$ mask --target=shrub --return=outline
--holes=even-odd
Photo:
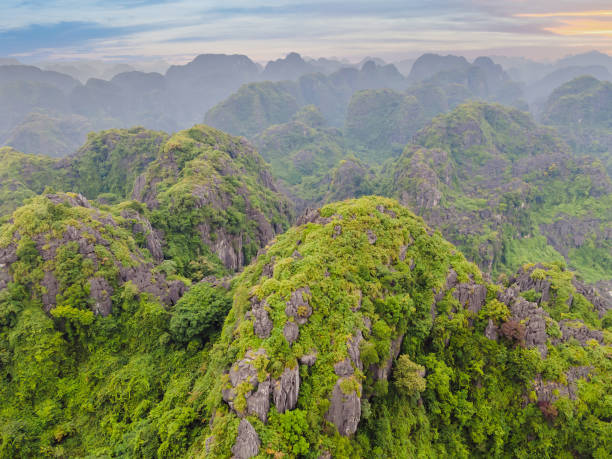
[[[199,283],[192,287],[176,304],[170,322],[170,332],[175,341],[187,343],[195,338],[205,342],[215,330],[219,329],[231,306],[231,301],[228,295],[220,288],[214,287],[206,283]]]
[[[425,371],[424,367],[411,361],[408,355],[404,354],[398,358],[394,374],[395,376],[395,384],[398,390],[405,395],[411,396],[419,393],[425,390],[426,384],[426,380],[424,379]]]

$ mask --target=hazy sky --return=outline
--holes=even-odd
[[[23,60],[88,58],[121,59],[160,57],[172,62],[183,62],[200,53],[241,53],[259,61],[276,58],[293,50],[312,57],[338,56],[356,59],[369,55],[375,55],[391,60],[413,57],[424,52],[456,52],[471,56],[479,54],[500,54],[541,58],[555,58],[589,49],[612,53],[612,0],[581,1],[553,0],[469,0],[391,1],[331,0],[325,1],[257,0],[0,0],[0,56],[13,56]]]

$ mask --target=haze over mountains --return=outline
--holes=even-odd
[[[147,128],[174,132],[207,119],[210,124],[236,134],[253,135],[271,124],[287,121],[300,106],[316,104],[331,125],[343,126],[351,97],[357,91],[367,89],[417,90],[419,85],[427,84],[450,94],[448,104],[451,108],[462,100],[473,99],[496,101],[539,113],[546,99],[556,87],[585,73],[601,80],[611,80],[612,58],[602,53],[593,52],[562,59],[551,65],[526,60],[478,58],[471,62],[460,56],[423,55],[408,67],[404,62],[399,64],[403,73],[395,66],[373,58],[354,65],[331,59],[305,59],[295,52],[261,66],[243,55],[200,55],[188,64],[168,66],[162,62],[123,64],[107,64],[99,62],[42,62],[39,67],[20,65],[13,59],[0,60],[0,102],[5,108],[0,117],[0,143],[30,153],[40,153],[58,157],[74,152],[84,142],[86,133],[93,130],[141,125]],[[250,128],[242,121],[240,129],[232,128],[231,115],[218,108],[208,114],[209,110],[235,93],[225,104],[242,103],[241,94],[258,89],[259,81],[280,82],[267,87],[279,93],[261,109],[256,105],[246,109],[259,110],[257,126]],[[273,103],[280,103],[285,113],[273,113]]]

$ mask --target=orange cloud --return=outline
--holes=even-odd
[[[612,23],[610,22],[594,20],[575,20],[571,21],[563,21],[562,25],[547,27],[544,30],[560,35],[592,35],[597,36],[612,37]]]
[[[599,10],[595,11],[586,11],[564,12],[538,13],[528,13],[516,14],[515,17],[536,18],[565,17],[591,17],[612,16],[612,10]]]

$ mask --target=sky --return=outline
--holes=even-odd
[[[15,57],[25,62],[36,60],[100,59],[117,61],[163,59],[171,63],[187,62],[200,53],[245,54],[259,62],[277,58],[293,51],[312,57],[341,57],[354,60],[373,55],[392,61],[417,57],[424,52],[453,53],[474,57],[481,54],[517,56],[548,60],[593,49],[612,54],[612,1],[546,0],[439,0],[418,1],[306,0],[228,0],[220,1],[198,0],[0,0],[0,57]]]

